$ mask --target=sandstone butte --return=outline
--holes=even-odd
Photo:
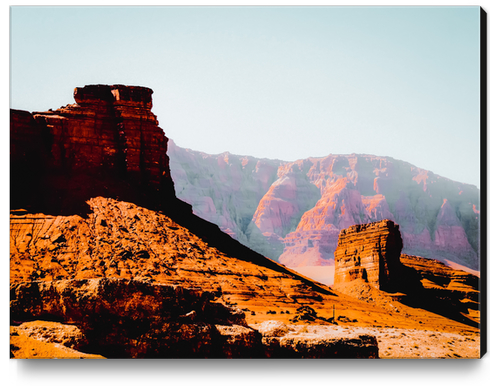
[[[75,104],[46,112],[11,111],[11,176],[10,259],[11,355],[16,358],[53,357],[229,357],[480,357],[477,278],[460,271],[416,257],[400,257],[414,280],[394,294],[376,289],[386,278],[361,256],[366,275],[343,275],[354,280],[336,284],[333,288],[313,281],[245,247],[210,223],[193,215],[191,207],[176,198],[169,168],[166,138],[151,110],[151,90],[141,87],[96,85],[75,89]],[[424,292],[441,294],[441,290],[455,295],[450,299],[458,308],[442,314],[437,302],[413,306],[414,295]],[[417,343],[417,347],[396,350],[386,345],[386,336],[394,330]],[[381,230],[377,240],[391,235]],[[420,351],[426,347],[439,348],[431,352]]]

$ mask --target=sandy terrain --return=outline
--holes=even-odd
[[[379,355],[381,359],[392,358],[397,358],[401,359],[409,358],[413,359],[424,358],[479,358],[480,352],[480,336],[476,333],[467,332],[455,333],[410,329],[388,328],[354,327],[336,327],[326,327],[340,334],[345,334],[346,330],[358,333],[363,333],[376,336],[379,346]]]
[[[456,358],[479,358],[480,352],[480,336],[474,332],[466,332],[454,333],[412,329],[339,326],[301,325],[286,325],[280,322],[268,322],[276,326],[276,335],[273,328],[266,329],[264,333],[270,336],[282,336],[289,338],[321,339],[342,338],[354,339],[361,335],[368,335],[375,336],[378,342],[380,359],[387,359]],[[252,327],[262,330],[261,325],[252,325]]]

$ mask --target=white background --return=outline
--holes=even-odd
[[[194,383],[201,385],[333,385],[340,386],[357,384],[365,386],[372,385],[455,385],[486,384],[490,378],[490,357],[488,353],[483,360],[98,360],[10,360],[8,348],[9,343],[8,326],[8,285],[9,281],[8,248],[8,190],[5,182],[3,191],[4,216],[1,222],[3,274],[2,307],[2,340],[1,383],[7,385],[81,385],[85,386],[102,384],[133,385],[173,384],[184,385]],[[7,52],[9,48],[9,5],[4,3],[1,8],[2,49],[3,75],[2,79],[3,101],[2,115],[4,126],[0,143],[4,146],[1,151],[3,182],[8,180],[8,136],[7,132],[8,118],[7,104],[9,99],[9,65]],[[428,5],[414,2],[381,1],[375,3],[363,1],[335,3],[324,2],[290,3],[272,1],[265,4],[273,5]],[[477,3],[463,1],[432,1],[429,5],[479,5],[490,11],[487,0]],[[78,5],[155,5],[151,2],[139,4],[118,2],[88,3],[78,1]],[[236,3],[217,1],[212,5],[266,5],[252,2]],[[172,3],[176,5],[204,5],[209,3],[197,1]],[[51,1],[48,5],[70,5],[65,2]],[[28,5],[44,5],[37,1],[30,1]],[[17,1],[11,1],[10,5],[23,5]]]

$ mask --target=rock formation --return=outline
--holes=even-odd
[[[404,162],[390,158],[367,155],[333,155],[290,162],[254,158],[229,154],[209,155],[180,148],[172,143],[170,161],[171,171],[178,170],[174,177],[177,197],[193,205],[196,214],[214,223],[249,247],[290,267],[333,265],[339,232],[349,226],[389,219],[400,225],[406,253],[455,262],[474,269],[479,269],[479,254],[480,192],[476,187],[452,181]],[[246,193],[250,188],[255,194]],[[263,177],[259,180],[258,169]]]
[[[86,343],[86,339],[77,327],[72,325],[67,325],[56,322],[46,321],[34,321],[32,322],[25,322],[18,326],[10,326],[10,358],[38,358],[42,359],[46,358],[73,359],[104,359],[103,356],[96,354],[88,354],[81,351]]]
[[[85,200],[100,195],[129,200],[150,206],[163,206],[177,203],[169,168],[169,159],[166,153],[168,140],[151,110],[152,104],[152,90],[144,87],[93,85],[74,89],[75,103],[53,111],[30,113],[11,109],[11,139],[10,146],[12,207],[30,209],[47,213],[67,214],[82,213],[86,208],[83,204]]]
[[[379,358],[378,342],[372,335],[348,332],[342,334],[334,333],[330,327],[324,326],[300,326],[288,325],[274,321],[268,321],[261,324],[253,326],[262,334],[262,342],[264,346],[264,353],[266,357],[273,358],[306,358],[305,354],[310,358],[323,358],[327,357],[342,358]]]
[[[388,302],[382,298],[387,296],[380,292],[374,292],[358,282],[362,281],[377,289],[390,292],[392,298],[410,306],[423,308],[470,325],[479,325],[479,278],[470,273],[453,269],[436,260],[402,254],[403,243],[398,225],[389,220],[383,220],[375,223],[355,225],[341,231],[339,237],[339,243],[335,253],[335,267],[334,288],[342,292],[361,298],[369,294],[368,299],[378,296],[377,304]]]
[[[389,286],[393,280],[399,279],[395,276],[400,272],[400,255],[403,245],[398,225],[389,220],[383,220],[378,222],[367,224],[355,225],[341,231],[339,235],[338,247],[335,252],[335,271],[334,284],[352,281],[356,279],[361,278],[372,285],[376,288],[383,289]]]
[[[414,271],[423,288],[412,286],[413,295],[404,300],[406,304],[426,308],[443,315],[470,325],[479,325],[480,321],[480,281],[479,277],[467,272],[458,269],[454,269],[437,260],[403,254],[401,254],[400,260],[407,273],[407,268]],[[407,292],[410,294],[410,288]]]
[[[223,346],[230,338],[238,334],[223,330],[223,337],[216,325],[239,327],[254,337],[248,346],[242,343],[240,352],[237,344],[233,345],[234,349],[233,356],[240,357],[248,348],[247,357],[261,356],[261,344],[259,336],[246,326],[244,313],[212,301],[214,294],[173,286],[152,283],[148,281],[104,278],[84,280],[65,280],[50,282],[42,281],[16,284],[11,286],[11,320],[56,320],[77,326],[88,341],[85,350],[99,353],[106,357],[118,358],[185,357],[220,357],[224,355]]]
[[[11,312],[11,352],[12,357],[94,357],[206,357],[258,357],[262,356],[321,357],[330,356],[377,357],[376,338],[356,335],[338,338],[309,334],[279,341],[264,339],[259,330],[249,326],[273,319],[286,324],[289,331],[296,331],[297,323],[319,325],[340,324],[370,326],[375,322],[383,326],[420,324],[421,328],[445,329],[464,332],[468,327],[435,314],[407,309],[405,314],[394,315],[376,306],[341,294],[324,285],[312,281],[242,245],[215,225],[192,214],[191,207],[175,197],[166,151],[167,140],[151,111],[151,89],[121,86],[88,86],[75,91],[76,104],[43,113],[11,112],[11,177],[10,258]],[[253,166],[258,176],[249,186],[260,184],[265,192],[274,167],[258,162]],[[290,169],[296,174],[298,195],[314,197],[316,193],[306,182],[306,167]],[[258,197],[240,188],[236,196],[249,199],[250,208]],[[247,235],[261,230],[256,226],[250,230],[246,221],[241,225]],[[300,217],[293,215],[280,224],[296,222]],[[279,187],[277,194],[269,195],[273,201],[284,193]],[[61,346],[73,338],[77,346]],[[40,333],[38,326],[45,326],[50,333]]]

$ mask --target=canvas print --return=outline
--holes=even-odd
[[[20,359],[47,358],[349,358],[480,358],[486,352],[484,294],[486,248],[481,239],[482,222],[481,138],[484,128],[481,51],[485,49],[486,13],[479,7],[10,7],[11,90],[10,123],[10,357]]]

